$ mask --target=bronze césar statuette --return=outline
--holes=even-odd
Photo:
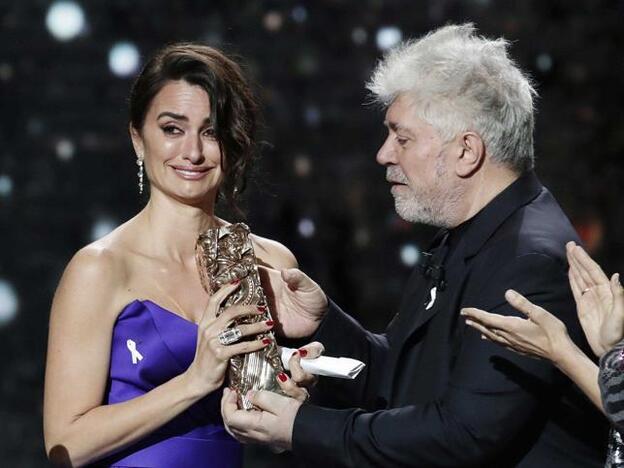
[[[196,247],[196,257],[203,287],[211,295],[222,286],[237,279],[241,281],[239,288],[224,301],[218,313],[219,316],[225,308],[235,305],[252,305],[265,306],[265,313],[242,318],[231,324],[231,328],[239,325],[271,320],[271,316],[268,303],[260,282],[256,259],[250,237],[249,227],[241,222],[221,227],[208,229],[199,236]],[[267,390],[283,394],[276,380],[277,374],[284,371],[278,349],[271,331],[256,336],[251,339],[271,338],[271,344],[259,351],[231,357],[228,373],[229,387],[239,393],[239,407],[249,410],[253,406],[245,394],[250,390]]]

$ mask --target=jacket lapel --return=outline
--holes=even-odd
[[[398,312],[386,331],[391,347],[388,364],[389,375],[396,375],[395,368],[399,363],[404,346],[410,338],[439,312],[445,310],[449,313],[454,313],[459,311],[447,311],[452,305],[454,295],[459,294],[457,289],[462,284],[465,273],[466,261],[477,253],[494,233],[516,210],[530,202],[540,194],[544,188],[533,172],[529,171],[518,179],[496,197],[470,221],[465,230],[461,232],[458,242],[450,255],[453,258],[447,258],[447,251],[439,252],[438,262],[446,267],[447,273],[452,272],[450,283],[442,290],[437,286],[434,292],[434,278],[427,278],[418,267],[412,274],[409,280]],[[436,240],[441,233],[438,234],[431,245],[435,245]],[[442,249],[449,248],[443,242]]]

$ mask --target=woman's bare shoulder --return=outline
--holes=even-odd
[[[253,243],[256,256],[260,263],[275,269],[294,268],[298,268],[298,263],[293,253],[285,246],[277,241],[252,234],[251,237]]]
[[[65,269],[55,296],[55,305],[63,304],[67,306],[71,304],[92,304],[94,309],[104,309],[114,311],[123,305],[125,285],[127,281],[128,242],[125,230],[127,226],[123,225],[107,235],[83,247],[75,253]],[[72,309],[75,307],[63,307],[63,309]]]

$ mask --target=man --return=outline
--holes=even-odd
[[[505,290],[512,287],[543,307],[558,314],[578,342],[581,336],[566,275],[565,243],[578,237],[557,203],[533,174],[533,87],[507,54],[507,42],[478,37],[472,25],[446,26],[418,40],[407,43],[392,51],[378,66],[368,87],[387,108],[385,122],[389,134],[376,158],[385,168],[398,215],[407,220],[441,227],[431,254],[410,278],[397,316],[382,335],[369,333],[336,306],[328,302],[319,287],[298,270],[283,271],[280,278],[273,273],[270,282],[276,296],[276,311],[284,334],[291,337],[310,336],[324,344],[328,355],[357,357],[367,363],[366,371],[354,382],[323,379],[318,386],[318,400],[344,409],[330,409],[264,392],[253,394],[253,402],[263,411],[237,411],[232,393],[226,392],[222,406],[224,421],[240,440],[253,440],[286,448],[311,465],[356,467],[433,466],[524,467],[600,467],[604,462],[601,444],[604,425],[586,401],[575,399],[569,382],[549,363],[514,354],[484,340],[459,317],[461,308],[471,306],[507,315],[517,314],[504,299]]]

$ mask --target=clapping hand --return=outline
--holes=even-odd
[[[568,261],[570,266],[569,273],[570,283],[577,306],[578,317],[589,344],[595,354],[601,356],[621,340],[624,334],[624,294],[619,281],[619,274],[615,274],[609,279],[597,263],[579,246],[572,242],[566,244]]]
[[[566,349],[563,343],[570,340],[565,325],[556,317],[544,309],[534,304],[522,295],[512,290],[508,290],[505,294],[506,300],[516,309],[524,314],[528,319],[512,316],[504,316],[487,312],[474,308],[468,308],[462,309],[461,314],[465,316],[467,324],[481,332],[483,338],[500,344],[518,353],[557,362],[560,357],[558,353]]]

